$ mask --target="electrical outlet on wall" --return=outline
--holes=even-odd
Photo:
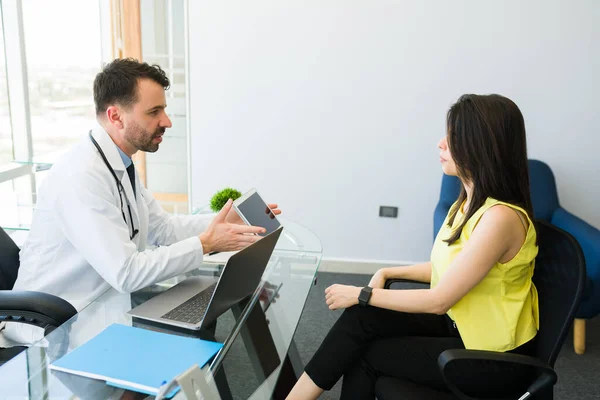
[[[398,207],[390,206],[380,206],[379,211],[379,217],[397,218],[398,214]]]

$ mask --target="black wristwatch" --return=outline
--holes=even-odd
[[[362,289],[359,295],[358,300],[359,304],[362,308],[367,306],[372,294],[372,288],[367,286]]]

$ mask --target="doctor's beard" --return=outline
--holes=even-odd
[[[137,149],[146,152],[155,152],[158,150],[160,142],[156,142],[155,139],[162,137],[166,129],[165,127],[158,127],[155,132],[152,133],[144,129],[136,123],[132,121],[130,125],[126,128],[125,135],[125,139]]]

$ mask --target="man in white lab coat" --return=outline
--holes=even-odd
[[[14,290],[29,290],[45,292],[61,297],[80,310],[111,287],[123,293],[129,293],[197,268],[203,262],[203,255],[210,252],[239,250],[258,240],[259,236],[247,234],[265,232],[262,227],[244,226],[229,202],[216,217],[196,216],[173,216],[166,213],[139,180],[130,157],[138,151],[154,152],[158,150],[166,129],[171,127],[171,122],[165,111],[167,105],[165,93],[170,83],[162,69],[129,59],[112,61],[95,77],[94,96],[98,125],[83,137],[80,143],[54,165],[40,187],[30,233],[20,253],[20,267]],[[8,324],[5,335],[10,337],[17,324]],[[148,249],[149,244],[158,248]]]

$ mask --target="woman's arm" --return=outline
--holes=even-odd
[[[374,288],[384,288],[387,280],[392,279],[404,279],[421,282],[428,283],[431,281],[431,262],[408,266],[392,267],[388,267],[380,269],[374,274],[369,283],[368,286]]]
[[[503,206],[493,206],[482,217],[470,238],[462,250],[453,261],[447,273],[443,275],[434,289],[390,290],[375,288],[368,304],[377,307],[404,312],[419,313],[444,314],[465,295],[483,279],[494,266],[514,245],[516,240],[523,244],[523,228],[517,214],[510,208]],[[330,309],[345,308],[358,304],[358,296],[362,288],[352,286],[334,285],[326,289],[326,300]]]
[[[385,280],[392,279],[404,279],[428,283],[431,281],[431,262],[427,262],[425,263],[408,266],[389,267],[380,269],[381,273]]]

